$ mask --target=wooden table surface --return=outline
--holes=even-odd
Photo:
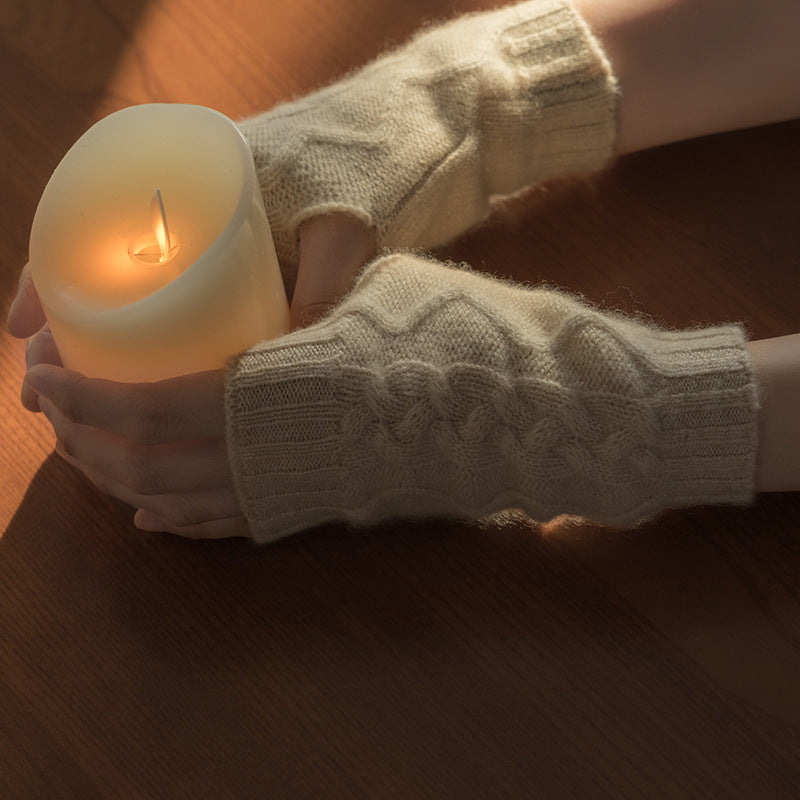
[[[0,341],[0,764],[0,798],[767,798],[800,797],[800,495],[767,495],[751,509],[701,509],[668,513],[634,531],[614,531],[575,521],[493,524],[393,524],[372,530],[323,529],[262,549],[243,541],[198,543],[135,531],[129,509],[92,491],[54,453],[50,427],[18,405],[24,346],[3,331]],[[0,0],[0,309],[5,314],[26,256],[29,225],[46,180],[68,147],[94,121],[117,108],[152,100],[210,105],[235,118],[307,91],[359,65],[427,20],[479,6],[467,0],[229,0]],[[594,180],[554,182],[500,208],[486,225],[441,253],[497,273],[566,286],[606,305],[646,313],[670,325],[742,319],[756,338],[800,330],[799,124],[795,122],[678,145],[626,158]]]

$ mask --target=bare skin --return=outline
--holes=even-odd
[[[800,4],[792,0],[576,0],[572,2],[604,46],[621,88],[617,110],[618,123],[617,152],[623,154],[720,132],[773,123],[796,118],[800,113],[800,49],[797,45],[797,32],[800,28]]]
[[[800,490],[800,412],[800,333],[786,336],[751,342],[748,346],[761,392],[761,412],[759,420],[759,456],[756,475],[756,488],[763,492]]]
[[[29,339],[26,354],[28,369],[22,388],[22,403],[28,410],[45,412],[56,433],[58,452],[101,490],[136,507],[134,522],[141,529],[168,532],[195,538],[245,536],[249,533],[237,500],[225,445],[224,375],[221,369],[150,384],[120,384],[87,378],[63,368],[26,267],[7,322],[11,334]],[[800,116],[800,52],[793,33],[800,29],[800,2],[784,0],[575,0],[575,5],[604,44],[621,87],[617,149],[620,154],[719,131],[770,123]],[[800,334],[750,343],[749,348],[762,394],[759,454],[756,481],[759,491],[800,490],[800,348]],[[303,327],[321,316],[346,293],[360,269],[375,252],[372,232],[356,220],[340,215],[312,219],[302,228],[296,288],[291,311],[292,328]]]

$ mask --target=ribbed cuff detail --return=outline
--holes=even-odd
[[[602,168],[613,157],[616,137],[616,101],[618,89],[610,64],[601,45],[571,4],[562,0],[533,0],[515,8],[516,19],[500,34],[498,46],[505,70],[496,72],[494,84],[489,73],[481,115],[491,194],[510,194],[529,184],[552,177],[592,171]],[[505,87],[510,81],[517,87],[511,93]]]
[[[759,393],[742,329],[735,324],[694,331],[652,333],[649,349],[652,357],[652,379],[655,393],[651,401],[659,432],[656,496],[618,521],[627,524],[660,508],[712,504],[748,504],[754,500],[758,436]]]
[[[243,354],[231,367],[226,389],[226,403],[228,418],[228,448],[231,455],[237,492],[244,515],[249,521],[254,539],[260,542],[272,541],[318,524],[343,518],[340,487],[345,483],[340,460],[342,405],[339,388],[327,377],[334,375],[339,347],[337,339],[320,339],[318,325],[314,341],[302,343],[303,332],[293,335],[291,344],[255,348]]]

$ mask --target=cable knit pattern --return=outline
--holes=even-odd
[[[541,520],[568,512],[615,525],[628,525],[667,506],[752,500],[758,399],[742,331],[735,324],[675,333],[594,309],[565,294],[549,289],[528,289],[406,254],[394,254],[372,262],[349,297],[320,324],[251,349],[232,364],[228,382],[229,447],[242,506],[257,540],[269,541],[330,520],[369,525],[392,516],[482,516],[514,506]]]
[[[615,83],[604,51],[566,0],[531,0],[507,8],[462,17],[422,32],[410,42],[324,90],[240,123],[252,148],[278,255],[285,262],[296,262],[296,230],[303,221],[324,212],[349,212],[375,228],[378,247],[430,247],[447,241],[486,217],[491,196],[510,194],[546,177],[601,168],[612,156],[615,133]]]

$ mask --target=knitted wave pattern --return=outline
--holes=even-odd
[[[597,311],[558,291],[521,289],[474,273],[399,254],[381,259],[366,271],[350,297],[321,324],[280,341],[255,348],[242,356],[229,383],[229,441],[242,505],[259,539],[272,539],[311,525],[338,519],[365,525],[393,516],[481,516],[515,506],[542,520],[567,512],[614,524],[630,524],[667,506],[714,502],[749,502],[753,489],[757,395],[739,327],[727,326],[688,332],[669,332]]]
[[[598,398],[579,398],[537,381],[511,382],[490,370],[457,365],[444,370],[421,364],[409,363],[392,366],[385,373],[366,378],[357,389],[366,401],[350,408],[343,416],[342,452],[358,455],[351,467],[360,468],[369,461],[368,476],[376,481],[347,496],[350,505],[364,505],[385,482],[381,472],[394,475],[391,491],[441,495],[468,513],[500,508],[497,497],[517,495],[522,506],[529,507],[533,497],[538,508],[563,508],[564,484],[583,486],[582,493],[593,491],[613,509],[625,499],[599,492],[606,485],[621,487],[627,495],[635,483],[639,489],[652,473],[655,461],[651,451],[656,439],[655,418],[645,404],[630,402],[626,431],[612,427],[613,415]],[[588,411],[595,411],[589,425]]]
[[[425,29],[402,48],[389,53],[333,85],[239,124],[250,144],[279,257],[286,263],[297,260],[296,229],[312,216],[336,211],[351,214],[375,228],[378,247],[429,247],[446,242],[486,217],[491,196],[509,194],[550,176],[598,169],[612,157],[615,134],[615,84],[607,58],[583,22],[565,0],[531,0],[493,11],[463,16],[449,23]]]

